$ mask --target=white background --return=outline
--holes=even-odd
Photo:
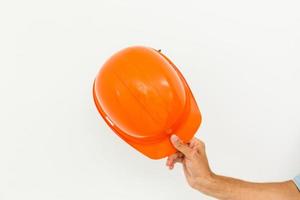
[[[17,1],[0,0],[0,200],[7,200],[71,200],[126,199],[130,200],[201,199],[209,198],[189,188],[179,166],[173,171],[168,171],[165,166],[165,160],[153,161],[139,154],[116,136],[104,123],[95,109],[92,98],[92,84],[98,70],[108,57],[122,48],[133,45],[143,45],[159,48],[181,69],[191,87],[203,114],[203,124],[196,135],[206,142],[208,155],[212,169],[217,173],[254,181],[270,181],[290,179],[300,172],[300,43],[300,4],[298,0],[292,1],[257,0],[251,1],[230,0],[226,1],[153,1],[130,0],[64,1],[60,0],[44,1],[37,0]]]

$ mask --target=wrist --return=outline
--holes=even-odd
[[[224,179],[220,176],[211,172],[209,175],[204,178],[200,178],[197,182],[197,185],[195,189],[209,196],[224,200],[227,199],[231,199],[232,193],[232,188],[228,187],[228,185]]]
[[[196,189],[203,193],[207,194],[211,193],[212,190],[216,187],[216,183],[218,178],[218,175],[217,175],[212,172],[210,172],[205,176],[197,178],[196,185],[195,189]]]

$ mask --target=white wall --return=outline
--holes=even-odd
[[[189,188],[186,183],[180,167],[171,172],[166,169],[164,160],[156,161],[150,160],[136,152],[112,133],[99,116],[92,101],[91,89],[93,80],[98,70],[105,60],[116,51],[127,46],[139,44],[159,48],[177,64],[187,79],[201,108],[204,121],[197,135],[207,143],[208,156],[212,167],[217,173],[257,181],[268,181],[289,179],[300,172],[300,24],[299,1],[283,1],[265,0],[243,1],[234,0],[224,1],[144,1],[138,0],[52,1],[0,1],[0,188],[0,200],[28,199],[32,200],[131,199],[159,200],[172,199],[209,199],[203,195]]]

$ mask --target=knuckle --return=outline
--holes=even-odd
[[[198,160],[199,156],[199,153],[197,151],[192,153],[192,158]]]
[[[179,141],[178,141],[175,143],[178,148],[182,148],[183,146],[181,142]]]
[[[199,140],[198,147],[198,148],[205,149],[205,143]]]
[[[205,143],[203,141],[199,140],[199,144],[203,146],[205,146]]]

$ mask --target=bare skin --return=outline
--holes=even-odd
[[[205,150],[205,146],[203,142],[195,138],[192,139],[189,143],[185,144],[175,135],[171,135],[171,142],[178,151],[178,152],[168,157],[166,165],[173,170],[175,163],[181,163],[183,167],[183,170],[188,183],[191,187],[205,194],[221,200],[300,200],[300,193],[293,181],[289,181],[273,183],[254,183],[228,177],[217,175],[212,172],[209,165]]]

